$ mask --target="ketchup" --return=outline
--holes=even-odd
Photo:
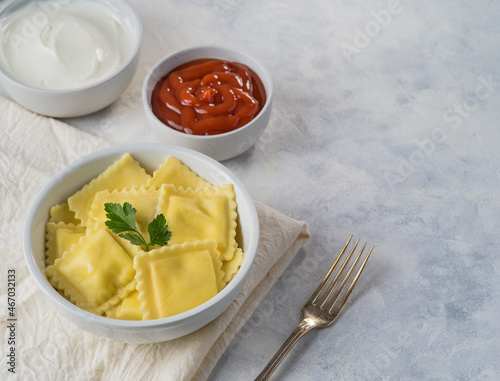
[[[152,110],[158,119],[168,126],[182,132],[195,135],[215,135],[235,130],[250,122],[263,108],[266,98],[264,87],[261,80],[253,71],[243,64],[215,59],[198,59],[179,66],[162,78],[155,86],[152,93]]]

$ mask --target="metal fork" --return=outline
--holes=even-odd
[[[351,259],[359,243],[359,238],[355,243],[346,258],[342,263],[336,272],[336,269],[339,264],[351,241],[352,235],[317,288],[302,309],[302,320],[299,324],[256,379],[255,381],[263,381],[268,380],[276,369],[292,348],[304,334],[314,328],[324,328],[330,326],[336,319],[344,307],[358,280],[374,247],[372,246],[359,267],[358,265],[366,246],[366,242],[362,247],[350,266]]]

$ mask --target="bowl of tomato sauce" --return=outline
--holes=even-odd
[[[146,116],[154,134],[161,142],[193,149],[220,161],[226,160],[241,154],[251,148],[263,134],[271,116],[273,86],[269,72],[261,63],[246,54],[229,48],[214,46],[199,46],[188,48],[171,53],[156,63],[146,76],[143,86],[143,100]]]

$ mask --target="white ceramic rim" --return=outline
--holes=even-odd
[[[4,79],[19,87],[36,93],[45,94],[67,94],[82,91],[96,87],[120,75],[134,60],[137,55],[138,55],[142,45],[143,31],[142,21],[136,11],[124,0],[114,0],[108,3],[113,7],[126,9],[132,15],[137,27],[137,34],[132,33],[132,30],[128,30],[126,21],[121,24],[127,29],[134,44],[134,46],[128,58],[116,72],[98,81],[85,86],[68,89],[62,89],[58,90],[50,89],[45,89],[31,86],[23,83],[14,78],[0,66],[0,73]],[[15,1],[13,1],[0,10],[0,20],[15,7],[20,5]],[[113,14],[113,16],[122,20],[121,18]],[[27,6],[27,3],[21,6],[22,7]],[[85,3],[87,1],[77,1]]]
[[[88,155],[72,163],[53,176],[37,195],[32,204],[27,215],[23,233],[23,250],[28,269],[38,285],[49,298],[68,313],[94,322],[102,327],[127,330],[134,329],[141,330],[149,328],[165,328],[171,325],[177,325],[180,321],[194,317],[219,302],[245,279],[253,264],[258,247],[258,242],[249,242],[248,254],[253,254],[252,258],[246,256],[238,272],[227,287],[205,303],[190,310],[174,316],[159,319],[138,321],[133,321],[113,319],[93,314],[76,306],[64,298],[52,287],[44,276],[39,271],[34,259],[34,255],[31,248],[31,239],[34,227],[35,217],[40,204],[50,193],[53,187],[61,180],[73,172],[75,167],[80,167],[99,160],[110,155],[117,155],[121,153],[132,152],[138,149],[161,149],[175,156],[176,153],[191,157],[197,160],[202,159],[211,167],[227,176],[238,191],[242,194],[243,198],[251,202],[251,217],[254,222],[252,227],[259,238],[260,229],[256,209],[251,197],[241,181],[227,168],[215,160],[205,155],[191,149],[160,143],[138,143],[136,144],[126,144],[104,149]]]
[[[156,120],[175,135],[181,136],[187,139],[200,140],[208,141],[217,139],[221,137],[231,136],[249,128],[253,125],[254,121],[261,117],[271,105],[273,92],[273,85],[270,73],[262,63],[251,56],[237,50],[217,45],[201,45],[186,48],[172,52],[155,63],[146,76],[143,82],[142,95],[145,111],[151,117]],[[266,92],[266,100],[263,107],[255,118],[245,125],[231,131],[214,135],[193,135],[178,131],[166,125],[160,121],[152,111],[150,97],[148,93],[153,87],[149,84],[158,68],[166,61],[178,55],[199,50],[201,49],[207,50],[210,49],[230,52],[244,57],[251,61],[255,62],[266,77],[265,80],[261,78]],[[253,71],[257,73],[254,67],[245,64]],[[209,58],[218,59],[218,57],[204,57]],[[158,80],[155,78],[155,82]],[[267,81],[268,87],[266,86]],[[166,75],[167,73],[162,74]]]

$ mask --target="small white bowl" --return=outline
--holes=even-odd
[[[59,312],[69,320],[81,328],[97,335],[125,342],[140,343],[162,342],[180,337],[195,331],[213,320],[227,308],[239,292],[251,269],[257,252],[259,240],[259,223],[255,206],[249,194],[239,179],[225,167],[216,161],[197,152],[181,147],[151,143],[139,143],[112,147],[89,155],[69,165],[50,180],[36,197],[28,213],[24,229],[23,238],[24,253],[28,268],[42,292]],[[125,153],[130,153],[150,174],[171,155],[179,159],[204,178],[216,185],[232,183],[234,187],[238,209],[238,239],[245,254],[241,268],[230,283],[218,294],[203,304],[193,309],[177,315],[161,319],[142,321],[127,321],[98,316],[79,308],[60,295],[49,283],[45,274],[45,228],[50,207],[63,201],[95,177]]]
[[[85,0],[85,2],[111,14],[120,21],[130,35],[132,47],[130,55],[121,68],[110,76],[87,86],[65,90],[53,90],[37,88],[25,84],[12,77],[0,64],[0,82],[9,96],[14,100],[26,108],[40,114],[53,117],[77,117],[95,112],[109,105],[118,99],[130,84],[137,69],[142,41],[142,25],[139,17],[132,7],[124,0],[113,0],[112,2],[104,0]],[[20,0],[9,3],[0,13],[0,19],[17,11],[34,0]]]
[[[168,55],[159,61],[148,73],[144,81],[142,95],[146,115],[153,132],[161,142],[186,147],[200,152],[220,161],[232,158],[246,151],[255,144],[263,133],[270,119],[272,104],[273,88],[270,74],[262,64],[246,54],[228,48],[213,46],[200,46],[183,49]],[[156,83],[164,76],[181,64],[194,60],[203,58],[214,59],[220,59],[244,64],[256,73],[263,83],[266,94],[266,101],[260,113],[249,123],[233,131],[216,135],[210,135],[204,136],[187,134],[176,130],[166,125],[157,118],[152,111],[151,102],[151,96]]]

